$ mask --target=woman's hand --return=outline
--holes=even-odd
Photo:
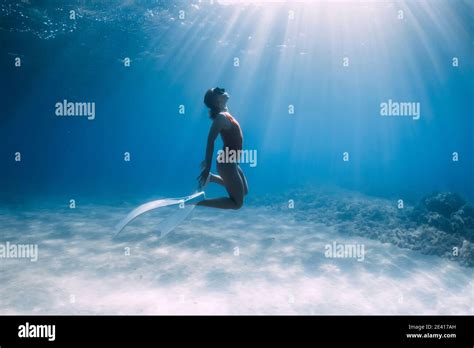
[[[201,169],[202,169],[201,173],[197,178],[199,185],[199,189],[202,189],[207,183],[208,178],[210,174],[210,168],[205,160],[201,164]]]

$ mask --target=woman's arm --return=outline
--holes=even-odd
[[[212,124],[208,136],[206,150],[205,159],[203,163],[203,169],[198,179],[201,186],[203,186],[209,174],[212,162],[212,159],[214,151],[214,144],[215,140],[220,132],[224,126],[224,117],[221,115],[217,115]]]
[[[221,115],[218,115],[212,124],[208,135],[206,151],[205,158],[205,168],[209,168],[210,169],[212,163],[212,159],[214,151],[214,143],[223,126],[223,119]]]

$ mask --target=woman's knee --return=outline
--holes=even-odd
[[[233,202],[234,200],[235,208],[233,209],[237,210],[240,209],[243,205],[244,201],[243,203],[243,198],[237,198],[239,199],[232,198]]]

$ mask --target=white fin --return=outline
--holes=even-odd
[[[204,190],[185,197],[179,198],[173,198],[157,200],[145,203],[139,206],[130,212],[116,227],[115,237],[132,221],[139,216],[149,211],[159,208],[168,206],[177,205],[179,209],[187,212],[185,216],[182,218],[180,213],[180,218],[174,227],[170,230],[168,229],[171,227],[170,222],[164,225],[168,231],[166,234],[168,233],[178,224],[186,218],[192,210],[195,205],[190,203],[197,200],[199,201],[204,199],[205,195]],[[179,205],[182,201],[186,206],[183,208],[179,208]],[[168,221],[170,218],[164,220],[160,225]],[[188,205],[185,204],[189,201]],[[174,213],[173,216],[178,214]],[[185,209],[190,208],[192,209]]]

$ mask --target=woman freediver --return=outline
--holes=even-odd
[[[228,112],[227,103],[230,95],[222,88],[217,87],[208,90],[204,97],[204,103],[209,109],[209,115],[212,121],[212,124],[208,135],[205,159],[201,164],[202,171],[198,178],[199,185],[200,189],[206,186],[208,182],[216,183],[224,186],[229,194],[229,197],[202,200],[196,205],[225,209],[238,209],[242,207],[245,195],[248,193],[248,188],[247,181],[243,172],[239,165],[239,161],[238,154],[235,161],[226,160],[224,156],[218,156],[217,161],[217,169],[219,176],[210,172],[212,159],[214,150],[214,141],[220,133],[223,143],[224,152],[234,151],[234,153],[240,154],[242,150],[243,136],[241,128],[239,124],[233,116]]]
[[[242,148],[243,136],[239,123],[228,113],[227,102],[230,96],[224,89],[216,87],[207,91],[204,98],[205,105],[210,109],[209,113],[212,123],[208,137],[205,159],[201,164],[202,172],[198,177],[199,191],[187,197],[154,200],[143,204],[134,209],[116,225],[115,237],[132,221],[139,216],[151,210],[172,205],[182,208],[181,204],[187,202],[185,209],[179,209],[169,217],[160,222],[158,229],[162,238],[170,232],[182,221],[186,218],[196,205],[225,209],[237,209],[242,208],[244,197],[248,192],[247,182],[243,172],[238,164]],[[219,175],[210,173],[211,164],[214,150],[214,141],[220,133],[224,144],[224,153],[234,152],[236,158],[218,155],[217,160],[217,168]],[[213,182],[224,186],[230,197],[200,200],[206,196],[202,190],[209,182]]]

